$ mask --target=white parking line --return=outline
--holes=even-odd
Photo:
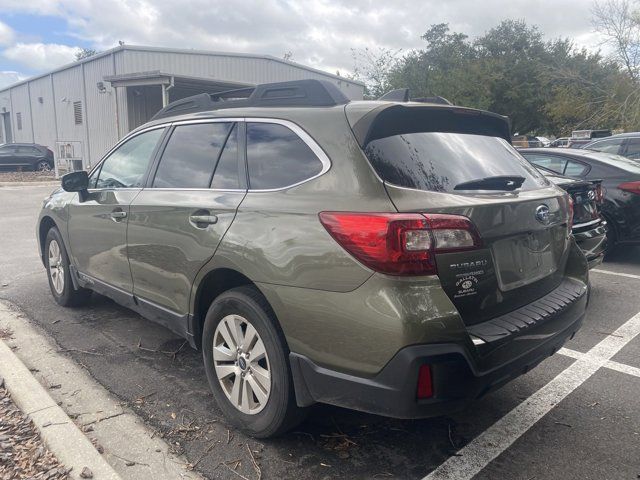
[[[581,357],[547,384],[524,401],[486,430],[429,474],[422,480],[459,480],[470,479],[477,474],[525,433],[560,402],[581,385],[603,366],[627,344],[640,333],[640,312],[627,321],[612,334],[604,339],[590,350],[585,358]]]
[[[606,270],[597,269],[593,269],[589,272],[594,272],[604,274],[619,276],[625,277],[629,278],[640,279],[640,275],[637,275],[619,272],[615,272]]]
[[[625,364],[610,360],[603,365],[606,368],[634,376],[640,377],[640,368],[635,367]],[[583,359],[590,360],[592,355],[588,353],[584,353],[569,349],[565,348],[561,348],[557,353],[576,359]]]

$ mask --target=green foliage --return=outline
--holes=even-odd
[[[568,135],[574,129],[604,128],[640,130],[640,87],[632,76],[615,61],[604,59],[600,54],[576,49],[568,38],[546,41],[538,29],[521,21],[505,20],[474,41],[463,33],[451,32],[447,24],[433,24],[421,38],[425,43],[422,49],[411,51],[398,59],[397,53],[386,50],[379,55],[369,50],[359,58],[366,58],[367,69],[356,69],[367,85],[369,93],[376,97],[394,88],[410,88],[412,98],[440,95],[455,104],[490,110],[507,116],[511,119],[513,132],[552,135]]]
[[[79,61],[86,58],[96,55],[98,52],[97,50],[86,48],[82,48],[76,52],[75,57],[76,61]]]

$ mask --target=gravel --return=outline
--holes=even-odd
[[[0,182],[34,182],[51,181],[55,181],[55,175],[53,171],[47,172],[39,172],[17,171],[0,171]]]
[[[0,480],[28,479],[41,480],[65,480],[69,478],[69,472],[45,446],[36,428],[29,418],[17,408],[3,384],[3,380],[0,377]]]

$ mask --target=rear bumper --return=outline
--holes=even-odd
[[[582,228],[578,225],[574,227],[572,232],[578,246],[582,251],[587,259],[588,263],[590,269],[602,263],[607,243],[607,222],[603,220],[595,225],[586,226]]]
[[[370,378],[359,377],[324,368],[302,355],[291,353],[290,360],[298,406],[306,406],[316,402],[327,403],[361,411],[397,418],[421,418],[443,415],[462,408],[471,401],[480,397],[528,371],[540,362],[557,351],[580,328],[588,300],[588,287],[578,280],[568,280],[555,290],[538,301],[500,318],[469,327],[469,333],[479,344],[473,352],[467,346],[451,343],[416,345],[402,348],[378,374]],[[419,367],[424,364],[431,364],[434,397],[426,400],[416,400],[416,391]]]

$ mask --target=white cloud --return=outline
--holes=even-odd
[[[12,29],[7,25],[0,20],[0,46],[6,46],[11,44],[14,40],[15,35]]]
[[[503,19],[524,19],[530,24],[537,24],[548,37],[568,36],[577,38],[577,45],[592,47],[593,34],[590,22],[590,0],[538,0],[533,8],[529,0],[398,0],[388,3],[365,0],[244,0],[240,2],[225,0],[3,0],[0,13],[18,12],[53,15],[67,19],[70,34],[100,50],[113,47],[121,40],[131,44],[179,47],[211,50],[262,53],[280,56],[291,50],[295,61],[331,71],[349,70],[354,66],[350,49],[383,46],[394,49],[420,48],[423,44],[420,37],[433,23],[448,22],[452,30],[468,33],[471,37],[480,35]],[[41,64],[51,65],[66,55],[70,55],[71,47],[62,53],[63,46],[43,47]]]
[[[19,73],[14,71],[0,71],[0,89],[7,86],[18,82],[24,79],[25,77]]]
[[[74,61],[75,55],[80,48],[57,44],[33,43],[17,43],[3,50],[3,56],[31,70],[41,71],[55,68]]]

